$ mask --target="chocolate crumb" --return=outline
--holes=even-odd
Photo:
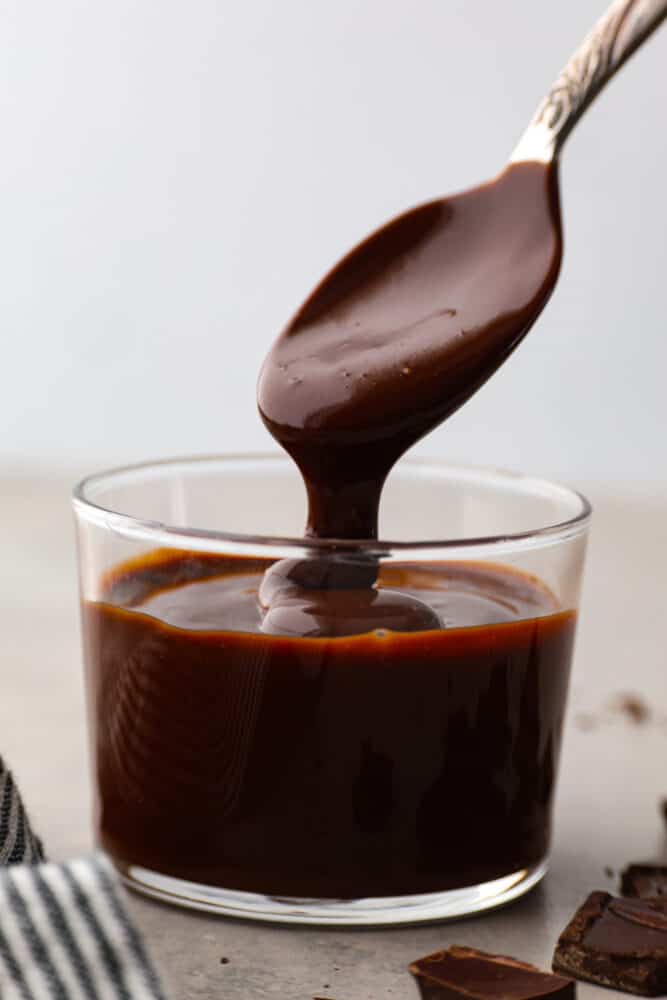
[[[590,713],[580,712],[575,717],[574,721],[577,728],[582,731],[590,731],[597,728],[598,722],[595,716]]]
[[[229,964],[230,959],[227,957],[224,956],[220,958],[220,964],[226,965],[224,964]]]
[[[632,693],[619,693],[613,701],[611,707],[619,713],[624,715],[626,719],[636,725],[641,725],[646,723],[650,719],[651,711],[648,705],[640,695]]]

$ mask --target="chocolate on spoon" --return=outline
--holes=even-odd
[[[299,466],[307,486],[309,502],[308,535],[335,538],[376,538],[380,494],[389,469],[410,446],[462,405],[500,365],[527,332],[543,308],[555,284],[561,257],[561,235],[556,174],[551,164],[517,163],[506,169],[497,180],[467,192],[421,206],[388,223],[351,252],[319,285],[275,344],[264,365],[259,382],[259,406],[266,426]]]

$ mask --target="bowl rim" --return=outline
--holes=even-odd
[[[314,538],[229,532],[172,525],[159,520],[138,517],[107,507],[91,498],[88,494],[108,480],[179,466],[200,466],[211,464],[275,463],[295,467],[287,456],[278,452],[226,453],[178,456],[133,463],[90,474],[77,482],[72,491],[72,504],[77,517],[114,531],[135,537],[142,534],[155,542],[161,539],[167,547],[208,549],[221,543],[238,547],[245,547],[333,551],[363,551],[377,553],[435,550],[505,548],[522,549],[558,543],[585,533],[592,514],[592,505],[584,494],[572,488],[550,480],[496,467],[462,464],[429,457],[407,457],[396,464],[401,468],[428,469],[462,478],[523,484],[525,488],[575,503],[578,508],[574,515],[563,520],[525,531],[440,539],[397,540]]]

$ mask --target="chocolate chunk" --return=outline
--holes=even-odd
[[[656,996],[667,993],[667,899],[638,900],[616,898],[605,892],[593,892],[579,909],[560,937],[554,954],[553,967],[555,971],[616,989],[647,996]]]
[[[653,863],[635,863],[629,865],[621,874],[621,894],[626,897],[631,897],[645,899],[660,897],[667,897],[667,865],[661,865]]]
[[[545,997],[561,1000],[575,1000],[575,984],[570,980],[544,972],[534,966],[503,956],[488,954],[470,948],[454,946],[416,960],[409,966],[410,971],[417,979],[423,1000],[462,1000],[528,1000]]]

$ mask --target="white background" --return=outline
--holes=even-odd
[[[57,0],[7,0],[0,15],[0,462],[6,468],[27,464],[90,471],[110,463],[179,453],[267,447],[271,443],[254,411],[255,376],[269,343],[321,273],[366,231],[413,203],[475,183],[497,172],[565,59],[603,9],[602,0],[416,0],[243,0]],[[570,479],[654,480],[667,478],[665,371],[667,364],[667,27],[622,72],[583,121],[566,147],[562,176],[567,253],[559,287],[541,321],[508,365],[457,416],[420,446],[421,452]]]

